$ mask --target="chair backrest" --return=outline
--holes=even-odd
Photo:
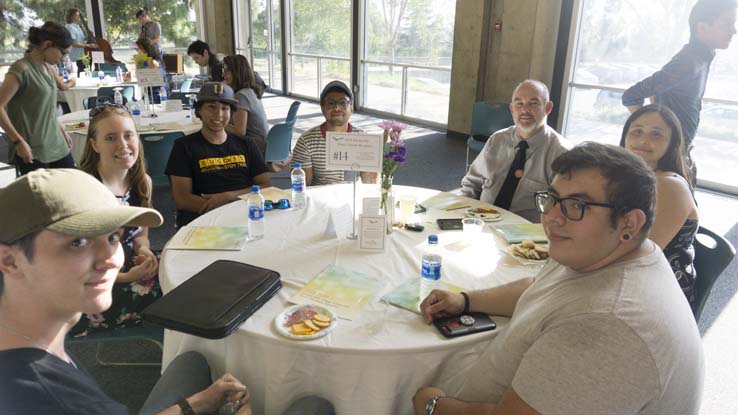
[[[122,71],[126,71],[127,69],[124,63],[102,63],[96,65],[98,70],[102,70],[104,73],[106,75],[114,77],[116,76],[116,71],[117,67],[121,67]],[[95,75],[98,71],[94,71]]]
[[[180,131],[166,133],[142,134],[140,138],[143,144],[145,158],[147,166],[147,172],[152,179],[154,186],[159,185],[168,184],[168,178],[165,173],[165,169],[175,140],[180,137],[184,136],[184,133]]]
[[[737,251],[728,240],[704,227],[700,226],[694,243],[695,251],[694,265],[696,274],[695,287],[695,292],[696,300],[693,306],[693,312],[696,320],[698,321],[705,304],[714,284],[723,271],[733,259]],[[711,240],[715,242],[708,245],[699,240]]]
[[[484,101],[475,102],[473,109],[471,135],[490,135],[496,131],[513,125],[514,123],[509,107],[509,103],[500,103]]]
[[[265,162],[276,162],[288,160],[290,156],[291,144],[294,121],[293,122],[277,124],[270,129],[266,137]]]
[[[301,103],[298,101],[294,101],[291,105],[288,111],[288,113],[285,122],[287,123],[296,121],[296,116]]]
[[[135,91],[133,85],[126,85],[118,87],[102,87],[98,88],[97,93],[97,97],[107,96],[114,97],[115,89],[113,88],[121,88],[121,93],[123,97],[129,101],[133,100]]]

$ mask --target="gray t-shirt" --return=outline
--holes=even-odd
[[[265,151],[266,143],[266,138],[269,128],[265,111],[262,101],[257,96],[254,90],[250,88],[244,88],[235,93],[235,98],[239,103],[238,108],[248,111],[248,118],[245,136],[254,139],[263,155]]]
[[[491,346],[477,362],[458,396],[462,399],[498,402],[511,386],[523,400],[539,412],[546,415],[637,414],[697,414],[700,407],[704,373],[703,350],[694,317],[661,251],[655,248],[651,254],[588,273],[579,273],[550,260],[519,300],[508,326],[491,342]]]

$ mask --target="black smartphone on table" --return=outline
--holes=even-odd
[[[472,312],[470,313],[456,316],[440,318],[433,321],[433,323],[442,335],[449,338],[486,331],[493,330],[496,328],[496,323],[487,315],[483,313]]]
[[[436,219],[438,227],[442,230],[463,230],[462,219],[453,218],[449,219]]]

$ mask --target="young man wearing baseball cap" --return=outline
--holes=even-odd
[[[349,122],[352,112],[353,94],[347,85],[340,81],[335,80],[330,82],[325,86],[320,95],[320,101],[321,109],[326,121],[322,124],[307,131],[300,136],[293,151],[292,161],[301,163],[306,175],[306,185],[324,185],[344,182],[344,171],[326,171],[326,132],[350,132],[361,133],[362,131],[352,126]],[[376,183],[377,177],[376,173],[360,172],[363,183]]]
[[[252,184],[256,184],[263,188],[271,186],[263,156],[252,139],[229,133],[224,129],[238,103],[230,86],[219,82],[208,82],[200,90],[195,108],[196,116],[202,120],[202,130],[176,140],[170,155],[166,169],[166,173],[170,178],[174,200],[177,208],[177,227],[184,226],[202,214],[218,207],[237,200],[239,195],[250,192]]]
[[[119,239],[124,226],[156,227],[162,223],[162,216],[153,209],[123,206],[102,183],[82,171],[71,169],[39,169],[20,178],[0,191],[0,286],[0,414],[127,414],[129,409],[107,396],[87,373],[79,369],[65,351],[64,338],[83,313],[100,313],[111,305],[113,284],[123,263],[123,252]],[[202,355],[192,352],[182,355],[171,364],[145,405],[149,410],[174,414],[187,413],[184,407],[199,411],[215,411],[228,400],[241,400],[242,404],[249,403],[245,387],[231,375],[225,375],[211,386],[209,369]]]

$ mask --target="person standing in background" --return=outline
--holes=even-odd
[[[152,42],[159,52],[159,55],[163,57],[163,52],[161,44],[161,25],[157,22],[152,20],[149,16],[149,9],[146,7],[138,10],[135,16],[140,25],[140,29],[139,38],[147,38]]]
[[[29,51],[11,66],[0,88],[0,127],[5,131],[10,145],[8,158],[16,167],[17,174],[22,175],[39,168],[75,168],[74,160],[71,155],[71,139],[58,122],[56,118],[57,86],[52,65],[58,64],[71,48],[73,40],[65,27],[53,22],[46,22],[43,26],[29,28]]]
[[[96,49],[99,47],[94,43],[85,43],[86,37],[82,29],[79,25],[81,18],[81,11],[77,8],[71,8],[67,10],[65,18],[66,23],[65,27],[69,32],[73,40],[72,49],[69,54],[69,59],[77,64],[77,75],[85,70],[85,66],[82,59],[85,53],[84,48],[92,48]]]

